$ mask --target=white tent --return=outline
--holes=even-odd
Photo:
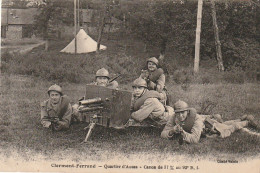
[[[83,29],[80,29],[76,37],[77,41],[77,53],[87,53],[96,51],[97,47],[97,42],[90,37]],[[59,52],[71,53],[75,53],[75,37],[64,49]],[[107,47],[103,45],[100,45],[100,50],[106,50]]]

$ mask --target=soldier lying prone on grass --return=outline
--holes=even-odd
[[[55,84],[51,86],[48,90],[49,99],[41,103],[41,124],[46,128],[51,128],[55,131],[59,131],[64,129],[68,129],[71,121],[72,112],[72,108],[68,98],[67,96],[63,94],[61,87]]]
[[[187,103],[183,101],[179,101],[174,104],[175,115],[171,117],[168,121],[166,125],[161,134],[161,138],[174,139],[179,139],[180,145],[184,142],[189,143],[198,143],[202,134],[216,134],[223,138],[230,136],[234,132],[245,127],[250,126],[256,129],[260,130],[260,125],[256,121],[252,115],[243,115],[240,119],[227,121],[224,122],[219,114],[213,115],[199,115],[194,108],[189,108]]]

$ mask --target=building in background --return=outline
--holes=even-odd
[[[33,29],[34,15],[38,14],[38,9],[36,8],[18,9],[6,8],[2,8],[1,11],[1,38],[11,40],[17,40],[25,38],[32,38],[34,34]]]

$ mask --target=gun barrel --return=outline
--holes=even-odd
[[[92,112],[90,111],[100,110],[104,108],[100,106],[98,107],[86,107],[79,110],[79,112]]]
[[[97,103],[101,103],[102,101],[102,99],[98,97],[97,98],[89,99],[80,101],[79,104],[82,105],[87,105]]]
[[[117,79],[117,78],[121,76],[121,74],[119,74],[119,75],[110,80],[109,79],[109,83],[110,83]]]

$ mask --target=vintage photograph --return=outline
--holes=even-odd
[[[1,0],[1,48],[0,71],[0,172],[176,172],[241,172],[260,173],[260,0]]]

